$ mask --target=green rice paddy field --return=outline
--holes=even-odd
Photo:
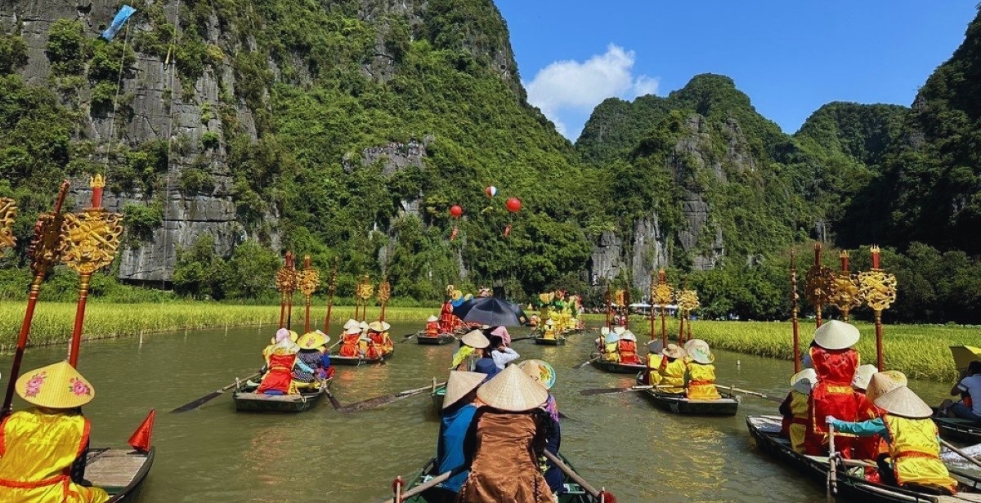
[[[279,322],[280,306],[247,306],[200,302],[146,304],[118,304],[90,302],[86,313],[84,335],[86,339],[129,337],[154,332],[189,330],[251,325],[275,325]],[[885,368],[900,370],[914,378],[950,381],[957,377],[949,345],[981,345],[981,328],[944,325],[885,325],[884,330]],[[792,338],[790,322],[696,321],[692,326],[693,336],[708,341],[713,347],[786,360],[792,359]],[[41,302],[37,305],[29,343],[34,346],[65,343],[69,340],[75,312],[75,304]],[[15,347],[25,308],[24,302],[6,302],[0,305],[0,351],[10,351]],[[391,307],[386,310],[386,320],[419,322],[421,326],[429,315],[438,313],[438,306],[421,308]],[[857,346],[864,363],[875,363],[874,325],[858,322],[862,338]],[[649,337],[649,319],[631,316],[631,328],[643,342]],[[800,320],[800,334],[802,350],[811,341],[815,327],[813,320]],[[332,312],[332,323],[337,325],[354,314],[353,306],[335,306]],[[312,326],[322,327],[324,310],[322,305],[311,312]],[[303,307],[293,307],[293,328],[303,328]],[[668,319],[668,338],[677,338],[678,320]],[[380,309],[373,307],[368,310],[368,319],[377,318]],[[586,319],[592,323],[600,322],[604,317],[590,314]],[[654,331],[659,334],[660,324],[658,320]]]

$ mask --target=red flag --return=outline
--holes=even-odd
[[[137,452],[144,453],[149,452],[151,442],[152,428],[155,417],[155,409],[152,409],[140,425],[128,440],[128,444],[134,448]]]

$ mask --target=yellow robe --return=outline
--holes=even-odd
[[[648,366],[650,369],[650,385],[662,385],[657,390],[664,393],[675,393],[680,394],[685,392],[685,375],[686,367],[685,362],[681,359],[676,359],[670,362],[660,355],[648,355]]]
[[[708,364],[700,364],[692,361],[687,364],[689,377],[687,395],[690,400],[717,400],[721,398],[714,384],[715,378],[714,365]]]
[[[101,503],[108,500],[108,495],[103,489],[95,487],[86,488],[73,483],[70,478],[71,465],[80,453],[89,439],[89,421],[79,414],[68,412],[46,412],[36,408],[14,413],[6,418],[0,427],[0,492],[4,503]]]
[[[957,486],[957,482],[951,478],[943,462],[939,459],[940,447],[937,427],[930,418],[920,419],[910,419],[887,414],[881,416],[888,430],[890,438],[889,453],[893,461],[893,469],[897,482],[901,485],[912,483],[921,485],[945,487],[954,490]]]
[[[791,393],[791,399],[790,408],[793,415],[792,421],[789,427],[789,434],[792,447],[795,452],[804,453],[804,447],[805,435],[808,419],[808,395],[794,390]]]

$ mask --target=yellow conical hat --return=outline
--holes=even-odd
[[[492,408],[512,412],[521,412],[534,409],[546,402],[549,392],[530,377],[516,365],[510,365],[478,389],[477,394],[478,398]]]
[[[323,345],[327,344],[330,340],[329,336],[319,331],[312,331],[314,332],[309,332],[298,338],[296,343],[300,348],[305,350],[316,349]]]
[[[16,382],[16,393],[26,401],[37,406],[58,409],[68,409],[78,407],[88,403],[95,397],[95,391],[91,385],[81,374],[65,361],[61,361],[23,374]]]

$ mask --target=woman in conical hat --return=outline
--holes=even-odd
[[[547,400],[540,408],[548,415],[544,418],[546,437],[546,450],[557,456],[559,452],[561,441],[560,415],[554,395],[549,392]],[[557,377],[553,366],[542,360],[533,359],[521,362],[517,365],[530,377],[549,391],[554,385]],[[553,493],[556,494],[564,489],[564,473],[550,461],[548,461],[544,477]]]
[[[790,380],[791,390],[778,409],[783,417],[781,432],[781,436],[790,440],[793,450],[799,453],[803,452],[806,428],[808,423],[808,396],[817,378],[816,372],[811,368],[807,368],[793,375]]]
[[[427,320],[425,331],[425,335],[428,337],[438,337],[440,333],[439,319],[436,315],[431,315]]]
[[[852,381],[852,385],[857,403],[857,420],[861,421],[874,419],[881,416],[882,411],[873,404],[873,400],[868,400],[866,392],[871,380],[877,372],[877,366],[869,364],[859,366]],[[855,438],[852,445],[854,454],[856,459],[875,459],[879,453],[880,439],[878,435]],[[872,474],[872,470],[866,470],[867,476]]]
[[[940,459],[939,431],[931,418],[934,410],[905,385],[901,385],[877,397],[873,403],[884,411],[881,417],[860,422],[846,422],[829,415],[825,421],[843,432],[861,436],[879,435],[888,444],[891,466],[885,462],[885,456],[879,458],[879,474],[885,482],[913,489],[924,487],[950,494],[956,490],[957,482],[953,479]],[[881,374],[875,374],[870,382],[870,386]],[[895,380],[889,379],[887,385],[896,384]]]
[[[689,400],[717,400],[721,398],[715,385],[715,378],[714,356],[705,342],[698,344],[692,344],[685,360],[687,368],[688,378],[686,390]]]
[[[545,413],[538,408],[547,400],[548,391],[517,366],[511,365],[478,389],[477,396],[486,406],[477,411],[464,446],[466,458],[470,461],[470,473],[460,492],[457,503],[552,503],[552,493],[539,468],[539,456],[545,448]]]
[[[637,354],[636,337],[630,330],[624,330],[617,344],[617,351],[619,355],[619,362],[625,364],[640,364],[640,360]]]
[[[348,327],[344,332],[341,338],[341,345],[338,351],[338,356],[349,358],[355,358],[361,355],[359,343],[361,332],[360,327],[355,323]]]
[[[479,405],[475,402],[477,389],[484,380],[486,374],[464,371],[451,371],[446,386],[446,392],[441,413],[441,422],[437,448],[436,462],[439,473],[445,473],[463,467],[466,461],[463,448],[466,435]],[[469,470],[464,470],[437,486],[442,494],[436,501],[453,501],[469,474]]]
[[[671,343],[661,351],[662,358],[659,359],[659,363],[656,372],[651,372],[651,384],[661,386],[658,390],[665,393],[671,393],[680,394],[685,393],[685,375],[687,370],[687,366],[685,360],[686,354],[683,348]]]
[[[454,354],[452,362],[451,369],[466,371],[473,371],[477,360],[484,354],[482,350],[490,346],[490,340],[479,330],[472,330],[460,338],[460,347]]]
[[[79,407],[90,402],[95,396],[95,390],[86,379],[66,362],[62,361],[22,374],[15,384],[16,394],[36,407],[11,414],[0,425],[0,500],[6,503],[100,503],[108,500],[108,494],[101,488],[81,486],[89,439],[90,423],[79,411]]]
[[[297,344],[299,348],[292,372],[293,385],[298,388],[304,387],[315,388],[319,386],[319,377],[324,375],[322,356],[320,348],[329,342],[329,337],[319,331],[309,332],[298,338]]]
[[[858,417],[858,403],[851,385],[860,362],[859,354],[853,347],[860,337],[858,329],[847,323],[835,320],[826,322],[815,331],[813,342],[807,354],[813,367],[817,373],[818,380],[810,395],[810,427],[808,431],[806,443],[806,453],[810,455],[824,455],[827,450],[827,426],[823,420],[825,416],[832,414],[847,421],[855,421]],[[843,435],[841,439],[836,439],[836,446],[841,448],[843,456],[850,456],[851,438]]]

